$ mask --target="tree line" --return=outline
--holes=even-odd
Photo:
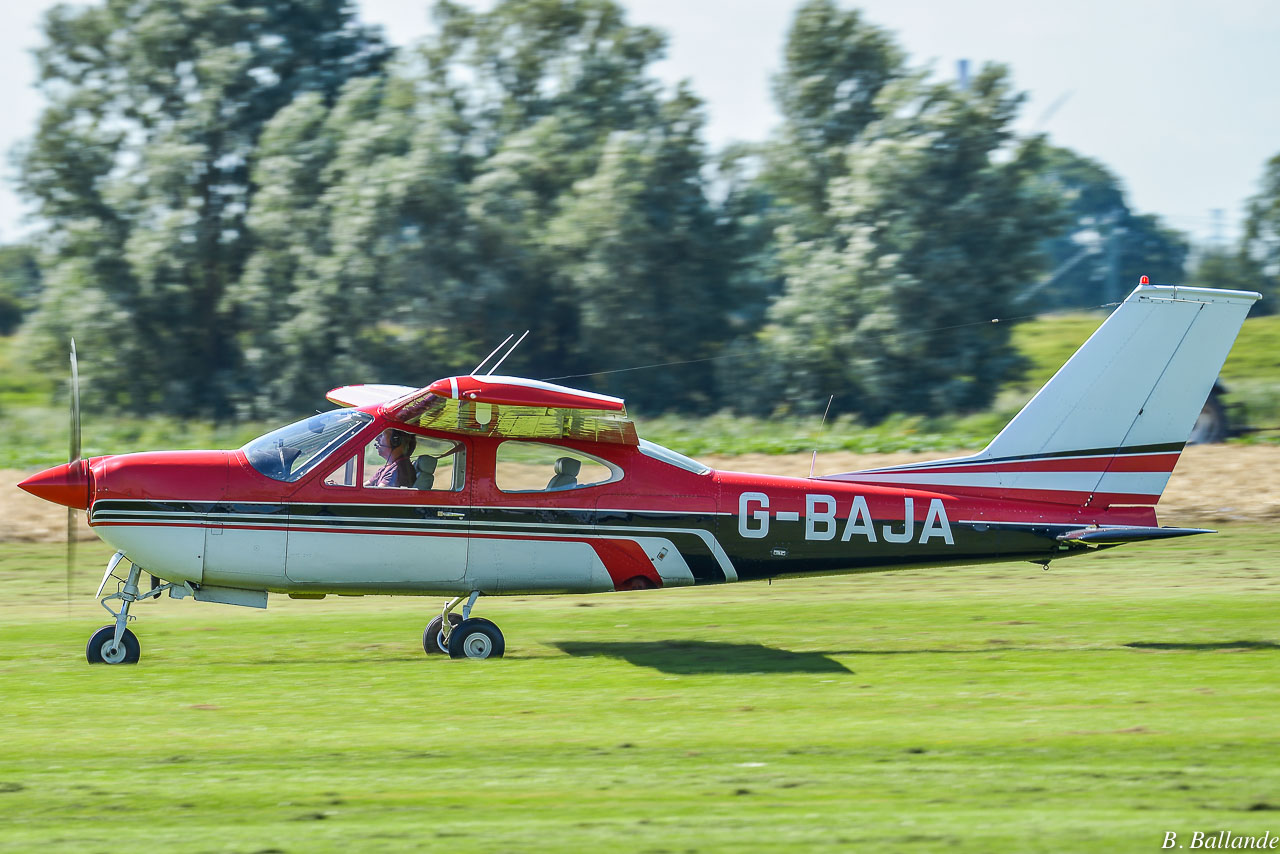
[[[1129,209],[1117,179],[1097,162],[1012,130],[1022,99],[1003,66],[989,65],[965,83],[937,79],[912,64],[891,33],[831,0],[807,0],[794,15],[773,92],[784,120],[766,141],[710,152],[703,139],[704,105],[688,85],[664,88],[651,73],[666,48],[662,32],[632,23],[614,0],[500,0],[487,12],[445,0],[431,7],[436,32],[419,44],[395,51],[342,0],[263,0],[247,5],[190,0],[106,0],[48,12],[37,60],[46,106],[32,140],[18,153],[21,192],[34,203],[44,230],[33,245],[0,249],[0,333],[21,324],[31,359],[61,367],[71,335],[82,349],[86,396],[104,407],[228,418],[308,410],[332,386],[356,382],[418,383],[469,370],[508,332],[532,331],[502,370],[618,393],[645,411],[811,411],[836,394],[833,411],[932,413],[982,407],[1020,367],[1001,317],[1055,307],[1097,305],[1146,275],[1181,282],[1189,246],[1183,236]],[[1280,156],[1271,163],[1240,248],[1205,256],[1206,284],[1258,288],[1275,282],[1280,255]]]

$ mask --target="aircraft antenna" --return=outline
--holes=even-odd
[[[512,345],[497,363],[487,370],[485,376],[492,376],[493,372],[502,364],[528,335],[531,330],[526,330],[522,336]]]
[[[826,419],[833,401],[835,395],[830,395],[824,414],[820,423],[820,431],[825,424]],[[815,448],[812,455],[811,462],[811,468],[809,477],[813,478],[816,465],[817,448]]]
[[[475,367],[471,373],[472,376],[476,375],[485,364],[513,337],[513,333],[507,336],[498,346]]]

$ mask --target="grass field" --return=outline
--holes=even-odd
[[[484,599],[478,609],[507,632],[509,657],[484,663],[425,657],[418,639],[436,599],[273,600],[267,613],[170,599],[136,606],[143,657],[139,667],[88,667],[83,642],[107,617],[91,599],[106,549],[81,547],[77,597],[69,616],[62,599],[61,550],[51,546],[0,545],[0,851],[654,851],[1154,851],[1167,831],[1280,832],[1280,631],[1277,627],[1279,533],[1262,526],[1063,561],[1050,570],[1012,565],[588,597]]]

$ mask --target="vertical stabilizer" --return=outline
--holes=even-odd
[[[1250,307],[1261,295],[1251,292],[1144,285],[1138,287],[983,451],[971,457],[832,476],[842,480],[936,487],[962,493],[1098,507],[1114,504],[1156,504]]]

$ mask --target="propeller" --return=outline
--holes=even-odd
[[[81,434],[78,368],[77,356],[74,339],[72,339],[70,353],[71,380],[70,399],[70,431],[69,464],[77,462],[81,459]],[[69,507],[67,513],[66,574],[66,599],[68,611],[70,610],[76,551],[76,509]]]

